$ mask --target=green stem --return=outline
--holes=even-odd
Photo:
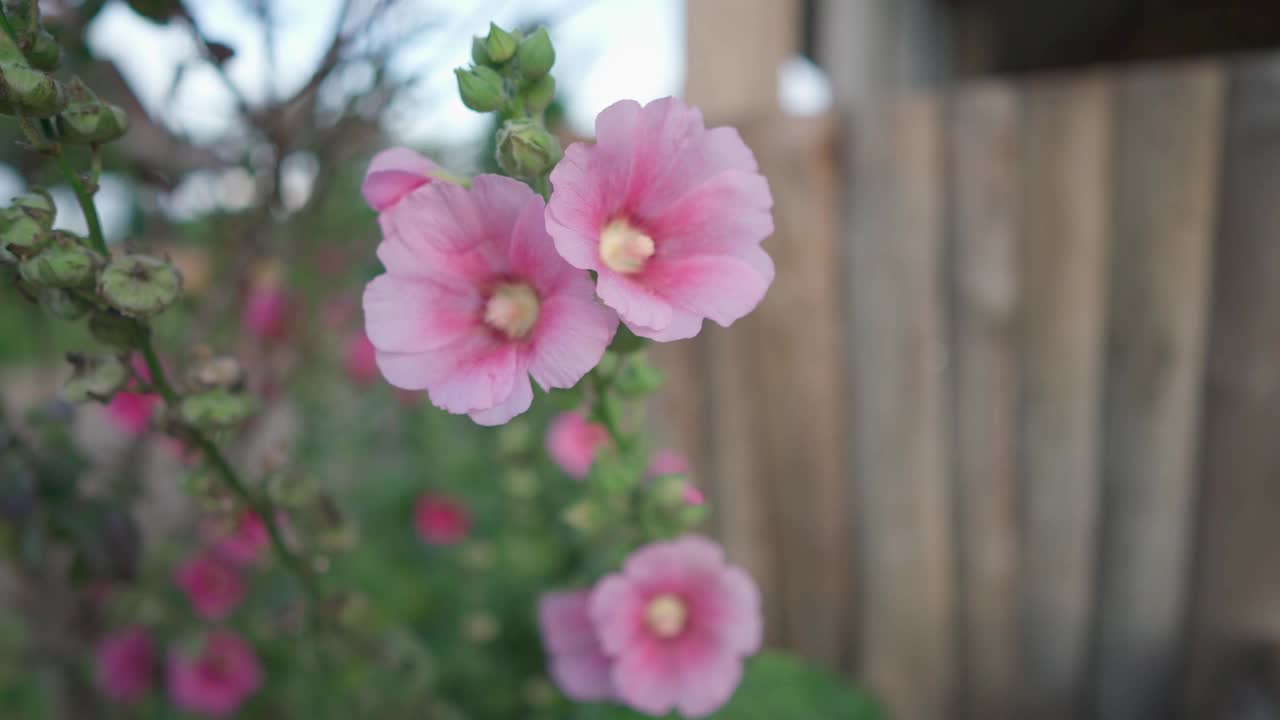
[[[6,13],[2,7],[0,7],[0,25],[17,46],[18,40],[16,32],[10,23]]]
[[[90,245],[105,256],[108,252],[99,216],[91,194],[82,181],[66,161],[61,152],[54,154],[54,159],[64,178],[71,187],[84,216],[88,228]]]
[[[318,607],[321,598],[320,591],[314,577],[301,559],[288,548],[281,532],[271,503],[265,498],[256,498],[214,442],[199,429],[189,428],[189,436],[233,493],[260,517],[266,528],[275,552],[289,571],[297,577],[313,607]],[[180,401],[179,396],[170,383],[149,338],[142,345],[141,351],[151,376],[151,383],[161,396],[170,410],[176,412]]]

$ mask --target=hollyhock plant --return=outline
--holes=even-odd
[[[206,535],[211,542],[217,555],[237,566],[249,565],[256,561],[271,542],[265,523],[256,512],[246,509],[228,520],[210,522],[206,527]]]
[[[421,541],[430,545],[451,545],[463,541],[469,532],[471,524],[470,514],[465,506],[450,497],[434,493],[424,493],[414,504],[414,527]]]
[[[597,453],[610,443],[608,431],[603,425],[588,421],[581,412],[570,411],[559,414],[551,423],[546,436],[546,446],[549,456],[566,474],[578,479],[583,479],[588,475]]]
[[[643,106],[629,99],[615,103],[597,115],[595,144],[573,143],[550,175],[554,190],[547,208],[547,227],[560,254],[574,267],[597,272],[597,294],[635,334],[661,342],[697,336],[705,317],[725,327],[749,313],[760,302],[774,277],[774,264],[759,244],[773,232],[771,191],[752,154],[733,127],[705,128],[701,112],[673,98],[662,98]]]
[[[170,653],[167,665],[169,692],[174,705],[182,710],[217,717],[229,717],[261,686],[262,670],[254,649],[241,637],[231,632],[218,630],[208,633],[195,651],[176,649]]]
[[[690,535],[671,541],[654,542],[631,553],[621,571],[599,580],[590,598],[590,614],[605,655],[612,661],[611,680],[618,699],[635,709],[655,716],[675,710],[690,718],[703,717],[719,708],[730,698],[741,679],[743,659],[759,650],[762,637],[760,595],[748,573],[726,563],[721,547],[706,538]]]
[[[343,362],[345,371],[352,382],[362,386],[372,383],[378,377],[378,368],[376,358],[376,349],[362,330],[349,338],[344,353]]]
[[[202,550],[190,556],[178,566],[175,572],[175,582],[188,597],[197,615],[206,620],[219,620],[225,617],[240,604],[246,593],[245,581],[231,563],[209,550]]]
[[[98,647],[95,656],[96,675],[103,692],[114,701],[125,704],[133,704],[142,698],[151,688],[156,672],[156,651],[150,635],[144,628],[135,626],[117,630],[106,637]]]
[[[282,340],[287,334],[290,299],[288,293],[282,288],[270,283],[265,283],[254,287],[248,294],[242,314],[242,325],[254,337],[263,342]]]
[[[611,677],[611,662],[602,649],[589,614],[591,589],[587,588],[570,591],[546,593],[540,598],[538,610],[539,626],[545,649],[549,657],[551,678],[568,698],[585,702],[608,700],[614,697]]]
[[[377,252],[387,272],[369,283],[364,294],[365,326],[381,373],[392,385],[409,390],[425,389],[432,403],[451,413],[465,413],[481,425],[500,425],[529,409],[533,396],[530,376],[545,390],[571,387],[599,362],[617,327],[616,315],[596,302],[589,278],[558,257],[545,230],[542,198],[516,179],[481,174],[474,179],[470,190],[445,182],[429,183],[413,191],[395,206],[412,214],[413,222],[391,220],[385,212],[381,217],[384,238]]]

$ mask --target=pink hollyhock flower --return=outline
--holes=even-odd
[[[151,688],[156,668],[156,655],[154,645],[149,634],[144,628],[135,626],[117,630],[107,636],[97,648],[95,662],[98,681],[105,694],[114,701],[126,704],[131,704],[141,699]]]
[[[598,272],[597,293],[634,333],[661,342],[697,336],[705,317],[726,326],[749,313],[761,301],[774,276],[774,263],[759,245],[773,231],[771,194],[752,154],[733,127],[705,129],[701,113],[673,98],[663,98],[642,106],[631,100],[615,103],[597,115],[595,145],[574,143],[550,175],[555,190],[547,207],[547,227],[559,252],[572,266]]]
[[[588,475],[597,453],[611,442],[606,427],[597,423],[590,422],[579,412],[570,411],[562,413],[553,420],[548,430],[546,438],[546,448],[551,458],[566,474],[578,479],[583,479]]]
[[[197,615],[207,620],[220,620],[230,613],[245,597],[246,587],[243,578],[230,563],[211,551],[200,551],[190,556],[176,568],[175,582],[187,595]]]
[[[687,458],[677,450],[665,449],[654,452],[647,469],[647,475],[652,478],[668,475],[687,475],[692,471]]]
[[[599,362],[616,329],[616,315],[596,302],[588,276],[573,269],[557,255],[545,230],[542,199],[521,182],[491,174],[475,177],[470,191],[442,181],[417,188],[396,206],[400,220],[381,214],[384,237],[377,254],[388,271],[368,284],[364,297],[366,331],[375,348],[378,367],[391,384],[404,389],[425,389],[432,403],[448,412],[469,414],[480,425],[499,425],[528,409],[533,396],[529,375],[544,389],[571,387]],[[404,221],[404,208],[411,210],[412,222]]]
[[[431,545],[453,545],[465,539],[471,527],[471,517],[465,505],[444,495],[433,493],[425,493],[416,500],[414,508],[414,524],[416,532],[424,543]]]
[[[547,593],[540,598],[538,612],[539,625],[545,649],[550,658],[551,677],[566,696],[576,701],[587,702],[613,699],[614,695],[610,677],[611,663],[602,650],[589,614],[590,588],[572,591]]]
[[[632,708],[653,715],[663,715],[677,708],[685,717],[703,717],[725,704],[741,680],[743,658],[759,650],[763,633],[759,591],[747,572],[726,563],[721,547],[701,536],[685,536],[673,541],[651,543],[630,554],[621,571],[602,578],[591,595],[590,614],[605,654],[612,662],[611,679],[618,698]]]
[[[220,630],[209,632],[195,653],[176,650],[170,653],[167,665],[169,690],[172,701],[181,710],[218,717],[223,717],[232,715],[246,699],[257,691],[262,681],[262,669],[253,648],[239,636],[229,631]]]
[[[358,332],[349,339],[344,354],[344,367],[348,376],[355,384],[363,386],[372,383],[378,377],[378,367],[376,357],[376,349],[364,332]]]
[[[388,211],[413,190],[434,180],[440,171],[434,162],[407,148],[397,147],[383,150],[372,158],[361,188],[362,195],[369,206],[377,212]]]
[[[244,566],[254,563],[271,541],[266,526],[259,514],[251,510],[244,510],[228,522],[213,521],[206,528],[206,535],[214,545],[214,550],[218,556],[238,566]]]
[[[257,339],[264,342],[283,339],[287,335],[289,314],[291,301],[289,295],[284,289],[273,284],[263,284],[253,288],[248,295],[242,314],[242,325]]]
[[[158,394],[129,392],[130,388],[138,388],[137,380],[130,379],[122,391],[116,393],[106,406],[107,413],[113,424],[126,435],[135,436],[143,435],[150,429],[151,419],[157,405],[163,400]],[[134,373],[149,383],[151,376],[144,359],[138,354],[134,354],[131,360]]]

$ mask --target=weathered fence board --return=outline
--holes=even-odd
[[[1019,555],[1018,498],[1016,463],[1017,423],[1016,328],[1018,303],[1017,240],[1019,231],[1021,138],[1018,96],[1007,85],[985,84],[956,92],[951,108],[949,150],[953,218],[950,269],[952,276],[952,428],[960,637],[958,675],[961,708],[972,717],[1000,720],[1014,717],[1020,680],[1018,631]]]
[[[1104,720],[1163,717],[1183,627],[1192,542],[1192,512],[1213,232],[1216,218],[1216,186],[1225,82],[1217,64],[1150,66],[1122,76],[1117,97],[1112,262],[1110,288],[1103,478],[1104,523],[1098,608],[1096,687],[1096,716]]]
[[[1104,74],[1043,79],[1026,88],[1025,149],[1023,172],[1021,353],[1022,357],[1020,468],[1023,485],[1024,545],[1022,638],[1028,716],[1045,719],[1080,717],[1079,699],[1086,672],[1093,616],[1099,483],[1097,430],[1102,392],[1103,323],[1106,293],[1107,240],[1109,236],[1112,83]]]
[[[1280,61],[1273,57],[1241,61],[1233,68],[1226,126],[1226,139],[1216,250],[1211,330],[1204,401],[1202,462],[1200,466],[1199,526],[1192,618],[1193,653],[1185,680],[1194,705],[1201,706],[1207,689],[1206,680],[1220,670],[1222,662],[1245,641],[1280,637],[1280,221]],[[1189,717],[1204,717],[1198,710]]]
[[[951,718],[953,705],[952,656],[954,649],[954,614],[947,462],[943,246],[944,199],[942,105],[936,98],[921,98],[896,105],[866,128],[865,164],[856,177],[859,190],[848,272],[853,308],[853,412],[856,490],[854,507],[862,608],[859,666],[869,684],[889,702],[900,717],[927,720]]]

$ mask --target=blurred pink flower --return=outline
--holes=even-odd
[[[675,709],[688,718],[704,717],[728,701],[741,680],[743,659],[759,649],[763,632],[759,591],[747,572],[727,564],[720,546],[703,537],[690,535],[671,541],[653,543],[636,550],[626,559],[622,571],[600,579],[590,597],[590,614],[605,655],[613,661],[611,679],[618,698],[634,709],[653,715],[663,715]]]
[[[331,298],[324,302],[321,308],[321,319],[326,328],[333,331],[340,331],[345,329],[357,318],[360,311],[359,299],[343,294]]]
[[[254,337],[262,342],[283,340],[287,335],[291,301],[287,292],[282,288],[272,283],[264,283],[255,286],[250,291],[245,303],[242,314],[242,325]]]
[[[683,492],[683,499],[686,504],[694,506],[702,506],[705,502],[705,496],[699,488],[691,483],[686,483]]]
[[[610,439],[607,429],[601,424],[588,421],[580,412],[571,411],[560,414],[554,418],[549,427],[546,438],[546,448],[550,457],[566,474],[578,479],[583,479],[588,475],[595,458],[600,449],[609,445]]]
[[[414,524],[416,532],[424,543],[431,545],[448,545],[455,544],[465,539],[470,529],[471,523],[470,515],[465,505],[449,497],[436,493],[425,493],[417,499],[414,508]]]
[[[771,193],[752,154],[733,127],[705,129],[701,112],[673,98],[663,98],[642,106],[631,99],[615,103],[597,115],[595,145],[573,143],[550,176],[554,189],[547,210],[547,228],[560,255],[574,267],[597,271],[597,293],[634,333],[661,342],[697,336],[705,317],[725,327],[750,312],[761,301],[774,276],[774,264],[759,244],[773,232]]]
[[[376,211],[381,212],[389,210],[415,189],[434,180],[439,169],[434,162],[407,148],[395,147],[381,151],[372,158],[361,188],[362,195],[369,206]]]
[[[175,581],[188,597],[197,615],[206,620],[220,620],[229,614],[243,599],[246,593],[246,586],[242,577],[231,563],[209,550],[203,550],[191,555],[179,565],[175,572]]]
[[[687,457],[678,451],[670,449],[656,451],[651,458],[646,472],[649,478],[654,478],[669,475],[687,475],[692,471]]]
[[[130,379],[123,390],[115,394],[106,406],[108,416],[113,424],[126,435],[137,436],[143,435],[150,429],[151,419],[157,404],[163,401],[158,394],[130,392],[138,387],[137,380]],[[134,354],[130,360],[134,373],[148,383],[151,379],[151,375],[141,354]]]
[[[539,600],[538,617],[543,644],[550,660],[550,671],[552,678],[565,695],[574,701],[588,702],[612,699],[614,695],[610,678],[611,662],[603,653],[589,614],[589,603],[591,590],[587,588],[573,591],[545,593]]]
[[[376,360],[376,350],[365,333],[361,331],[355,334],[348,340],[344,355],[344,364],[348,377],[357,385],[368,385],[377,379],[378,373],[378,368]]]
[[[257,691],[262,681],[262,669],[253,648],[237,634],[222,629],[206,634],[196,654],[176,649],[170,653],[167,664],[169,692],[174,705],[182,710],[217,717],[224,717],[232,715],[246,699]]]
[[[545,230],[542,199],[524,184],[501,176],[477,175],[470,190],[442,181],[417,188],[395,207],[412,209],[411,221],[380,215],[384,237],[377,254],[388,271],[368,284],[364,297],[366,331],[375,348],[378,367],[390,384],[406,389],[426,389],[432,403],[448,412],[469,414],[480,425],[500,425],[528,409],[533,397],[530,375],[545,389],[571,387],[600,360],[617,327],[616,315],[596,302],[589,277],[567,265],[555,252]]]
[[[117,630],[108,635],[97,648],[95,661],[97,678],[104,693],[113,700],[125,704],[131,704],[141,699],[151,688],[156,671],[156,651],[150,635],[143,627],[133,626]]]
[[[269,535],[265,524],[260,516],[252,510],[243,510],[232,519],[221,521],[213,520],[206,525],[206,537],[211,542],[218,556],[238,566],[252,565],[270,543]]]

